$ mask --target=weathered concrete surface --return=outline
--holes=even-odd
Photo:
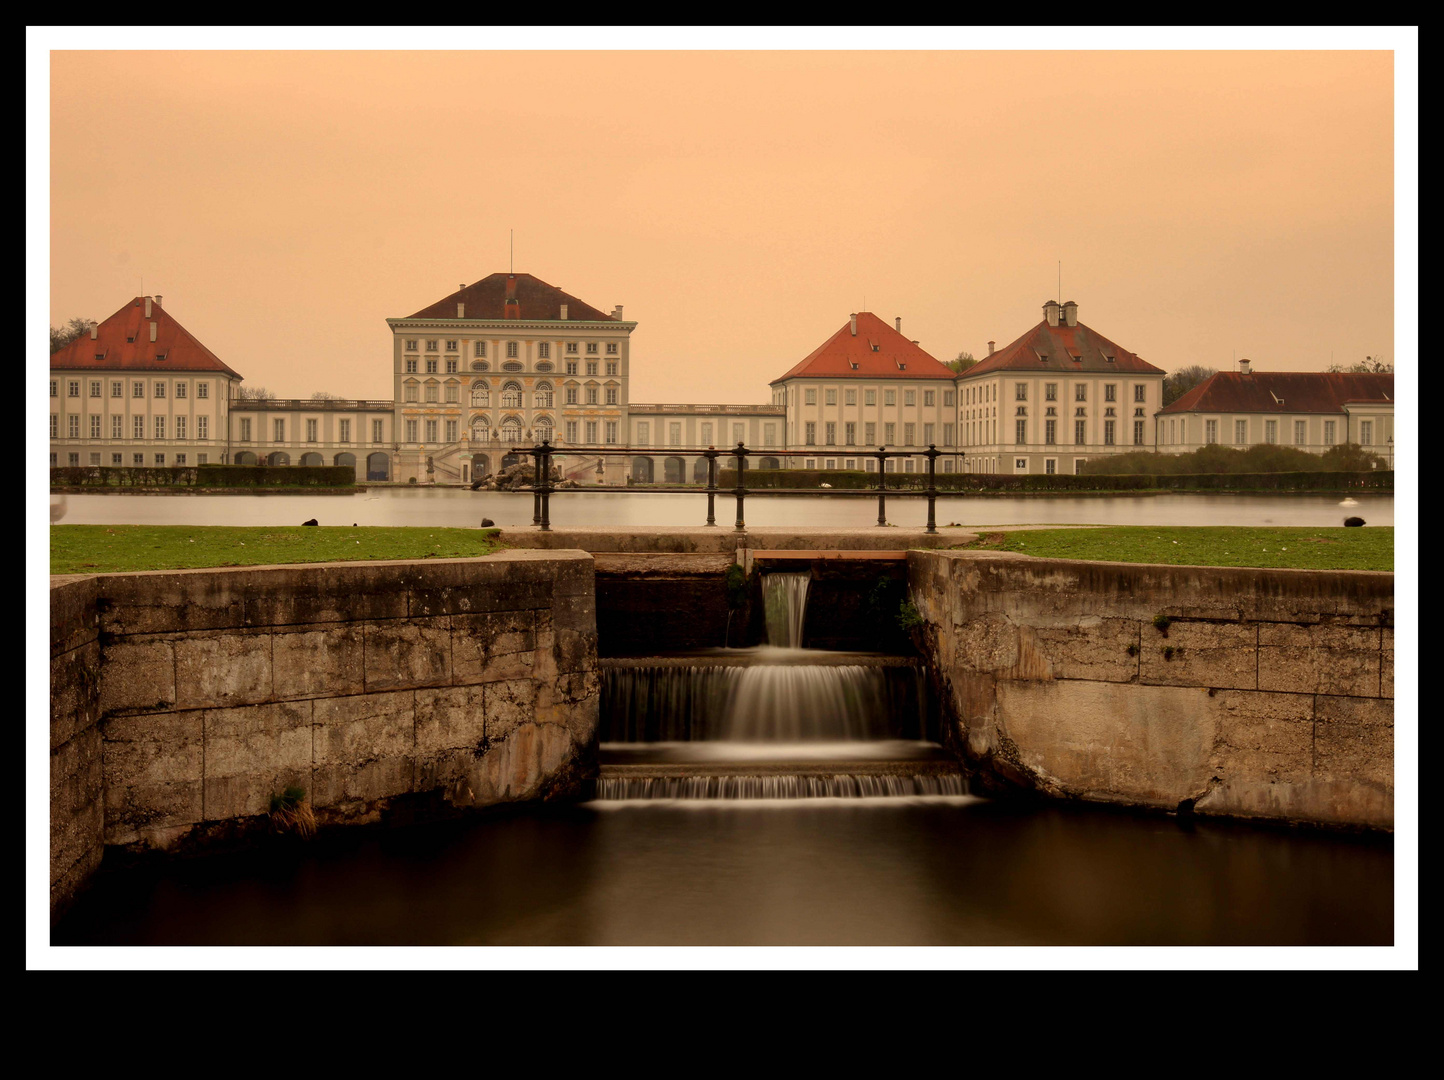
[[[673,554],[729,554],[748,549],[880,550],[949,548],[975,541],[976,532],[953,527],[941,527],[935,535],[918,528],[883,527],[848,529],[821,527],[751,527],[739,533],[726,518],[719,498],[717,527],[656,528],[622,527],[604,529],[557,528],[545,533],[532,529],[504,529],[501,539],[512,547],[534,549],[578,549],[594,553]]]
[[[98,866],[103,852],[103,789],[100,690],[99,612],[94,578],[53,578],[51,589],[50,661],[52,690],[50,708],[50,904],[52,919],[63,911],[75,893]]]
[[[990,552],[911,552],[909,558],[910,591],[925,622],[922,637],[950,715],[949,743],[987,775],[1059,796],[1241,816],[1390,828],[1393,820],[1393,574],[1181,567],[1052,560]]]
[[[95,866],[103,843],[138,850],[172,847],[204,836],[223,824],[266,814],[273,793],[302,786],[321,823],[375,819],[399,798],[425,794],[460,807],[547,796],[594,775],[599,684],[593,559],[580,551],[505,551],[484,558],[140,573],[65,580],[52,587],[52,891],[60,897]]]

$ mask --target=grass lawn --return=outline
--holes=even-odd
[[[51,574],[67,574],[315,562],[469,557],[488,554],[501,548],[495,529],[404,527],[275,527],[58,525],[51,526]]]
[[[1393,527],[1254,528],[1250,527],[1165,527],[1141,526],[987,532],[967,548],[1015,551],[1040,557],[1122,562],[1188,565],[1393,571]]]

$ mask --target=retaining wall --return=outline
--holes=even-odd
[[[1058,796],[1260,818],[1389,828],[1393,827],[1393,574],[1187,567],[1049,560],[997,553],[916,552],[909,553],[909,580],[914,602],[925,620],[921,637],[950,717],[950,745],[983,773]]]

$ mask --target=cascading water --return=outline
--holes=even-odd
[[[768,646],[687,655],[602,661],[602,773],[595,790],[602,799],[674,798],[739,799],[966,794],[966,782],[938,745],[929,716],[922,668],[915,658],[867,653],[847,653],[801,648],[811,576],[806,573],[769,573],[761,581]]]

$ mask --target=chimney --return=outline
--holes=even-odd
[[[993,355],[995,351],[995,341],[991,340],[987,342],[988,346],[988,355]]]
[[[98,324],[92,324],[90,331],[90,336],[91,340],[98,340]]]
[[[856,337],[857,331],[857,314],[853,312],[850,316],[851,335]]]
[[[1059,305],[1057,301],[1049,300],[1043,306],[1044,313],[1049,327],[1057,327],[1059,324]]]
[[[1064,321],[1068,327],[1076,327],[1078,323],[1077,318],[1077,310],[1078,306],[1075,302],[1070,300],[1063,305]]]
[[[153,320],[150,324],[150,341],[155,342],[157,338],[157,323]]]
[[[1251,375],[1251,362],[1247,357],[1239,360],[1240,373],[1243,375]]]
[[[465,319],[464,310],[464,302],[457,302],[457,319]]]
[[[621,321],[623,318],[623,306],[619,304],[620,305],[615,305],[612,315],[614,319]]]
[[[567,320],[568,316],[568,305],[564,303],[560,305],[560,320]]]
[[[464,282],[459,284],[458,291],[462,291],[466,289],[466,285]]]
[[[901,333],[901,316],[895,318],[895,328],[897,332]]]
[[[151,297],[147,296],[145,299],[145,317],[150,318],[152,314],[152,304]]]
[[[162,298],[161,294],[156,294],[154,297],[154,302],[156,307],[162,307]]]

